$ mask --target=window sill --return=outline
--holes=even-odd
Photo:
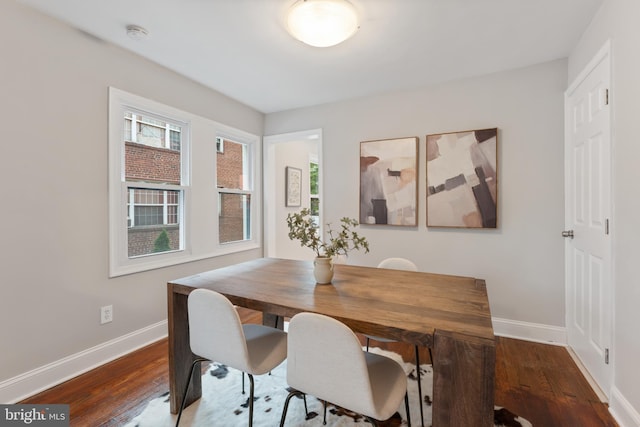
[[[169,267],[186,263],[224,256],[257,249],[260,249],[260,245],[255,242],[243,242],[240,244],[229,244],[221,245],[218,251],[213,253],[201,254],[197,256],[188,254],[183,251],[172,252],[165,254],[161,254],[136,258],[127,260],[127,265],[122,265],[110,266],[109,278],[113,278],[133,274]],[[154,258],[152,261],[150,257]]]

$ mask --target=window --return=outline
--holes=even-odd
[[[259,212],[253,201],[260,200],[254,189],[259,145],[259,137],[220,124],[204,118],[115,89],[110,88],[109,101],[109,209],[110,234],[110,277],[261,247],[259,237]]]
[[[154,112],[137,110],[126,108],[122,117],[124,133],[121,142],[124,155],[124,181],[127,193],[127,254],[129,258],[180,250],[183,249],[184,237],[180,219],[185,187],[182,172],[183,168],[182,135],[188,133],[188,124],[160,116]]]
[[[129,228],[135,227],[150,226],[175,225],[178,224],[178,213],[180,192],[175,191],[149,190],[137,188],[129,188],[128,209],[129,212],[128,223]]]
[[[309,164],[309,183],[310,205],[311,217],[319,227],[320,204],[319,191],[319,169],[317,160],[315,161],[311,160]]]
[[[225,147],[224,152],[218,149],[216,155],[219,216],[219,242],[223,244],[232,242],[243,241],[251,239],[251,203],[252,185],[249,167],[250,163],[249,148],[246,144],[217,137],[218,145]]]
[[[181,127],[179,126],[156,119],[149,116],[144,116],[126,110],[125,114],[124,135],[124,140],[149,146],[166,148],[180,152]]]
[[[223,153],[224,151],[224,139],[220,137],[216,137],[216,151],[219,153]]]
[[[318,179],[319,175],[318,162],[311,161],[309,165],[309,182],[310,206],[311,214],[315,216],[319,216],[319,197],[318,195],[319,191]]]

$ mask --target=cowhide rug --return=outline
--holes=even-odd
[[[212,363],[202,379],[202,398],[185,409],[180,422],[181,427],[210,426],[231,427],[248,425],[248,404],[249,382],[245,377],[245,394],[241,394],[241,372],[216,363]],[[285,399],[289,391],[286,382],[286,361],[267,375],[255,376],[254,420],[252,424],[256,427],[275,427],[279,425]],[[174,427],[177,416],[170,413],[168,393],[151,401],[141,414],[134,418],[126,427]],[[309,419],[305,419],[305,413],[302,399],[293,398],[289,406],[285,427],[301,426],[308,427],[322,426],[323,403],[311,396],[307,396]],[[403,366],[408,377],[409,404],[412,426],[420,426],[419,402],[415,364],[403,362],[399,354],[375,348],[369,350],[393,358]],[[327,426],[339,427],[371,425],[362,416],[330,404],[327,408]],[[421,376],[425,426],[431,426],[431,397],[433,385],[432,365],[421,365]],[[531,423],[503,408],[496,407],[494,412],[495,416],[495,426],[516,427],[532,427]],[[403,402],[394,416],[380,425],[386,427],[406,426],[406,416]]]

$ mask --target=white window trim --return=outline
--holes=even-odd
[[[221,243],[217,234],[218,250],[222,253],[231,253],[237,251],[236,248],[247,246],[251,248],[255,248],[260,247],[261,225],[262,221],[259,215],[259,203],[262,199],[259,182],[257,178],[261,176],[261,164],[257,161],[260,157],[260,138],[254,135],[223,125],[219,125],[217,130],[216,141],[220,138],[234,142],[244,144],[248,149],[247,158],[243,172],[248,189],[244,190],[221,188],[217,188],[217,183],[213,186],[216,196],[216,201],[219,200],[220,193],[231,194],[247,194],[251,195],[251,202],[250,217],[252,218],[251,225],[251,239],[247,240]],[[218,214],[215,219],[217,231],[219,225],[218,218]]]
[[[261,248],[261,164],[256,160],[261,158],[260,137],[213,121],[115,88],[109,88],[109,179],[109,277],[115,277],[243,251]],[[181,250],[132,258],[128,258],[127,215],[127,185],[124,179],[124,150],[122,142],[125,108],[131,111],[152,112],[173,122],[185,123],[187,131],[183,132],[182,151],[182,185],[174,186],[159,184],[158,189],[183,189],[182,207],[178,213],[182,231]],[[215,144],[211,150],[210,140],[215,141],[216,135],[251,146],[250,162],[253,169],[252,177],[251,240],[220,244],[218,236],[217,193],[212,190],[211,180],[199,180],[196,188],[192,170],[193,158],[201,156],[205,144],[211,157],[206,161],[208,170],[203,170],[202,162],[198,162],[200,176],[216,177]],[[194,230],[194,224],[204,224],[203,217],[207,222],[208,230]],[[198,141],[194,140],[194,134],[198,134]],[[200,152],[194,154],[194,148]]]

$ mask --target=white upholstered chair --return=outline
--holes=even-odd
[[[406,374],[403,369],[396,361],[383,356],[363,351],[359,340],[352,330],[337,320],[327,316],[313,313],[300,313],[291,318],[288,331],[287,382],[293,389],[285,401],[280,426],[284,427],[288,406],[291,398],[296,395],[311,395],[324,401],[324,424],[326,424],[326,401],[365,416],[376,426],[376,420],[386,420],[396,412],[404,399],[408,422],[410,427]]]
[[[176,423],[177,427],[183,410],[191,379],[200,361],[214,361],[247,373],[250,380],[249,411],[248,426],[252,426],[253,419],[254,375],[265,374],[283,362],[287,353],[287,336],[285,332],[275,328],[254,324],[242,324],[237,311],[230,301],[223,295],[208,289],[196,289],[188,295],[188,309],[191,351],[197,356],[191,367],[189,378]]]
[[[417,266],[410,260],[403,258],[394,257],[382,260],[377,267],[381,268],[411,271],[417,272],[418,270]],[[420,366],[419,349],[416,344],[415,349],[416,368],[417,374],[419,400],[420,406],[421,426],[424,427],[424,420],[422,399]],[[368,352],[370,340],[372,339],[379,342],[395,342],[395,340],[374,336],[365,335],[366,341],[366,347]],[[432,361],[432,356],[431,349],[429,349],[429,354]]]
[[[404,258],[393,257],[391,258],[387,258],[383,260],[379,263],[377,267],[380,268],[392,269],[410,271],[417,272],[418,270],[417,266],[413,262],[409,260]]]

